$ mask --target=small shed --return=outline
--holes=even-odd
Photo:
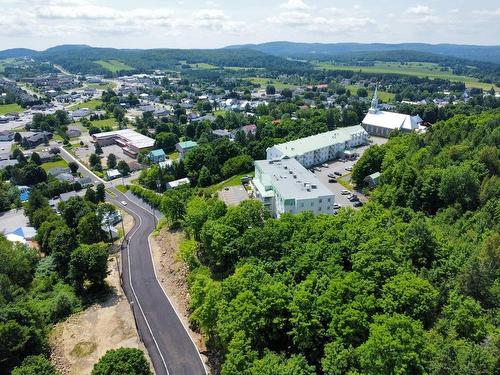
[[[377,186],[379,182],[380,176],[381,175],[380,172],[376,172],[374,173],[369,175],[365,177],[364,181],[365,185],[369,187],[369,188],[373,188]]]

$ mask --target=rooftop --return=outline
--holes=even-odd
[[[255,165],[261,172],[261,182],[265,187],[272,186],[286,199],[311,199],[320,196],[332,196],[333,194],[316,176],[304,167],[294,158],[286,158],[278,161],[266,160],[255,161]]]
[[[419,124],[423,120],[418,116],[412,116],[405,114],[390,112],[375,110],[377,111],[370,110],[367,114],[363,120],[363,124],[386,128],[391,129],[397,129],[414,130],[419,128]]]
[[[183,141],[185,142],[180,142],[178,143],[181,148],[186,149],[192,148],[197,146],[198,145],[197,142],[191,141]]]
[[[124,130],[119,130],[94,134],[93,137],[97,139],[112,137],[118,137],[124,140],[125,142],[138,148],[148,148],[154,146],[154,139],[141,134],[131,129],[122,129]]]
[[[330,146],[333,144],[342,143],[350,140],[355,135],[365,134],[366,132],[361,125],[357,125],[349,127],[341,128],[331,131],[323,133],[276,145],[274,147],[289,157],[293,157],[307,153],[319,149]]]

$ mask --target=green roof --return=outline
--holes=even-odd
[[[157,150],[153,150],[149,153],[155,157],[164,156],[165,156],[165,151],[164,153],[163,149],[155,149]]]
[[[196,147],[198,145],[197,142],[191,141],[185,141],[183,142],[179,142],[179,146],[184,149],[188,149]]]

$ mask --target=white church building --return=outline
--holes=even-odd
[[[371,107],[361,123],[362,127],[371,135],[383,137],[388,137],[391,132],[397,130],[404,132],[416,131],[420,132],[425,130],[425,127],[421,126],[423,121],[420,116],[412,116],[404,114],[382,111],[378,109],[378,104],[377,89],[376,87],[371,104]]]

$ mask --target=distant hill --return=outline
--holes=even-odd
[[[278,56],[296,58],[325,58],[354,53],[367,52],[402,51],[411,51],[448,56],[464,59],[486,62],[496,63],[500,63],[500,46],[459,45],[455,44],[441,44],[407,43],[395,44],[373,43],[368,44],[358,43],[300,43],[281,41],[258,44],[232,45],[225,48],[230,49],[251,49]]]
[[[31,57],[37,53],[37,51],[29,49],[21,48],[15,48],[13,49],[9,49],[1,51],[0,52],[0,59],[13,58]]]
[[[0,51],[0,58],[17,57],[31,57],[38,61],[56,64],[73,73],[94,74],[119,74],[123,72],[110,72],[102,62],[117,61],[131,68],[127,70],[127,74],[138,72],[144,72],[159,69],[172,69],[191,64],[205,63],[220,67],[228,66],[250,68],[264,68],[283,71],[289,70],[312,69],[309,64],[296,61],[291,61],[281,57],[250,49],[149,49],[145,50],[135,49],[98,48],[85,45],[60,45],[40,52],[26,49]]]

